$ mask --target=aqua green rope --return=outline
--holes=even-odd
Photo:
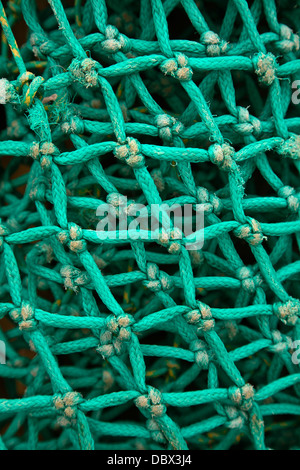
[[[11,0],[4,9],[0,0],[2,30],[0,100],[5,106],[6,128],[1,131],[0,148],[0,341],[6,345],[6,364],[0,364],[0,449],[87,449],[129,450],[146,449],[300,449],[300,373],[294,341],[300,340],[299,248],[300,244],[300,121],[297,104],[292,102],[293,84],[300,76],[299,30],[300,8],[291,1],[257,0],[202,1],[192,0],[97,0],[51,1],[43,10],[35,0]],[[118,229],[116,239],[100,239],[97,232],[97,207],[112,203],[117,214],[126,195],[129,212],[132,202],[145,205],[150,216],[153,204],[201,205],[204,212],[204,247],[189,251],[187,237],[179,240],[160,232],[156,241],[145,231],[143,240],[136,239],[132,230]],[[26,39],[17,45],[19,19],[27,23]]]

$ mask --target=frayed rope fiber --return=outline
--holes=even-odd
[[[299,4],[295,1],[255,0],[65,0],[12,0],[0,6],[2,29],[0,99],[7,123],[0,140],[0,340],[3,351],[0,367],[0,449],[128,449],[300,449],[300,320],[300,221],[299,217],[300,125],[297,87],[300,82],[299,28],[300,24]],[[107,202],[120,218],[121,206],[129,216],[133,203],[144,204],[150,217],[153,205],[192,205],[194,219],[198,210],[204,211],[204,245],[192,250],[176,230],[160,231],[156,239],[99,238],[97,208]]]

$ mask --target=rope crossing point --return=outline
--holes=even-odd
[[[300,123],[297,84],[300,79],[299,27],[300,9],[290,1],[258,0],[207,1],[187,0],[120,0],[51,0],[43,7],[35,0],[14,0],[0,6],[2,31],[0,97],[7,126],[0,131],[0,345],[5,345],[6,364],[0,364],[0,449],[64,450],[71,449],[127,450],[244,449],[300,449],[300,375],[298,353],[300,339],[299,230]],[[130,231],[121,227],[122,210],[132,221],[134,204],[144,205],[150,218],[154,205],[191,205],[194,220],[198,209],[204,213],[204,246],[192,251],[179,230],[158,230],[156,239],[130,238]],[[97,208],[109,203],[118,221],[115,240],[97,236]],[[26,26],[26,38],[20,37],[20,19]]]

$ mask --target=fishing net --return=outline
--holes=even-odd
[[[300,325],[299,194],[300,146],[298,109],[300,77],[299,40],[300,9],[295,1],[271,0],[122,0],[50,1],[12,0],[0,5],[2,26],[0,99],[3,115],[0,146],[0,297],[1,353],[0,378],[0,449],[152,449],[295,449],[300,447]],[[121,226],[122,214],[134,222],[136,204],[143,208],[146,221],[156,207],[190,206],[192,225],[201,213],[205,224],[193,232],[205,240],[193,244],[164,208],[170,228],[159,225],[155,236],[133,237],[131,228]],[[99,208],[109,207],[116,221],[116,230],[98,230]]]

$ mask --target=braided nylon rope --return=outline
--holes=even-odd
[[[6,128],[1,131],[0,242],[0,341],[5,347],[6,363],[0,365],[0,449],[293,449],[300,448],[300,374],[296,343],[300,338],[300,258],[299,180],[300,162],[300,120],[293,98],[295,80],[300,78],[299,38],[300,14],[296,2],[268,0],[124,0],[12,1],[0,5],[2,29],[0,99],[5,111]],[[97,232],[97,208],[109,202],[118,212],[126,195],[128,214],[132,203],[144,204],[151,215],[152,204],[189,204],[204,210],[204,247],[190,250],[185,239],[160,229],[157,239],[102,239]]]

